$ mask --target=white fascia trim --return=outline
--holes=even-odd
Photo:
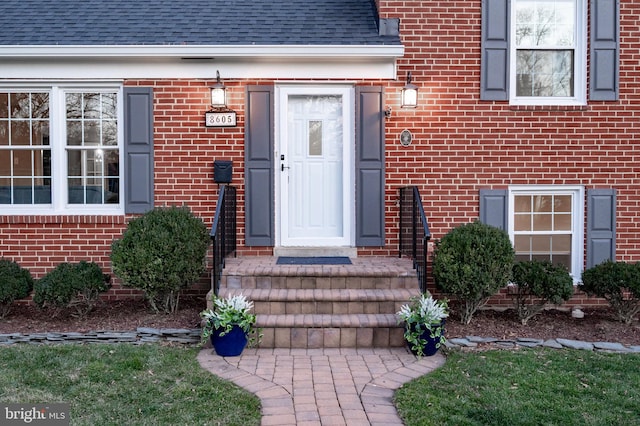
[[[160,46],[138,45],[129,46],[115,45],[96,46],[92,45],[83,46],[73,45],[31,45],[9,46],[0,46],[0,58],[194,58],[307,58],[352,58],[356,57],[365,58],[377,57],[382,58],[398,58],[404,56],[404,46],[400,45],[262,45],[253,45],[221,46],[217,45],[203,46],[182,46],[164,45]]]

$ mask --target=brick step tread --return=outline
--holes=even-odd
[[[418,289],[353,289],[252,289],[248,288],[242,289],[238,289],[220,288],[220,297],[226,297],[229,295],[237,295],[242,294],[252,301],[257,302],[346,302],[368,301],[370,302],[385,301],[408,301],[411,297],[416,296],[420,293]]]
[[[276,315],[264,314],[258,314],[256,321],[257,327],[266,328],[379,328],[383,327],[390,328],[394,328],[403,327],[402,323],[398,324],[398,317],[394,314],[286,314],[280,314]]]

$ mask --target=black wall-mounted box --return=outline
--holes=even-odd
[[[231,183],[232,179],[232,161],[228,160],[214,160],[214,181],[217,183]]]

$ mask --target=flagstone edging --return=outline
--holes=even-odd
[[[10,333],[0,334],[0,345],[9,345],[19,343],[33,344],[78,343],[127,343],[138,344],[160,342],[187,344],[196,344],[200,342],[201,336],[201,329],[159,329],[144,327],[140,327],[133,331],[92,331],[84,333],[74,332],[45,332],[28,334],[16,333]]]
[[[451,349],[476,348],[481,344],[493,346],[498,348],[537,347],[542,347],[558,349],[576,349],[594,351],[600,351],[624,353],[640,353],[640,345],[624,345],[620,343],[610,342],[590,342],[560,338],[543,340],[545,339],[526,338],[502,339],[490,337],[471,336],[467,336],[462,338],[451,338],[446,341],[445,346]]]

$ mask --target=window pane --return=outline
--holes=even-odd
[[[14,120],[10,122],[11,130],[11,145],[17,146],[22,145],[30,145],[30,127],[28,121],[20,120]]]
[[[573,82],[574,68],[573,50],[517,50],[516,55],[516,96],[570,97],[574,94]]]
[[[78,146],[82,144],[82,129],[80,121],[67,121],[67,145]]]
[[[117,98],[115,93],[106,93],[102,95],[102,118],[104,119],[113,120],[117,119]]]
[[[517,0],[515,12],[516,28],[516,46],[521,47],[531,47],[535,46],[548,47],[555,47],[566,46],[573,47],[576,10],[575,0]]]
[[[571,218],[571,214],[556,214],[554,217],[554,230],[559,231],[570,231],[572,228]]]
[[[117,122],[113,121],[103,121],[102,136],[102,144],[109,146],[117,146]]]
[[[515,216],[514,229],[516,231],[531,231],[531,215],[527,214],[523,215],[519,214]]]
[[[10,101],[11,118],[30,118],[30,95],[27,93],[11,93],[9,103]]]
[[[65,98],[66,100],[66,117],[70,119],[78,119],[82,118],[82,98],[81,94],[73,93],[68,93]]]
[[[49,145],[50,141],[49,140],[49,125],[48,121],[37,121],[33,122],[32,129],[32,145]]]
[[[534,214],[533,217],[533,231],[552,231],[552,224],[553,216],[550,214]]]
[[[322,121],[309,121],[309,155],[316,156],[322,156]]]
[[[0,119],[5,119],[9,117],[8,110],[8,106],[9,98],[8,93],[0,93]]]
[[[571,249],[571,235],[555,235],[552,239],[552,249],[553,253],[563,254],[570,253]]]
[[[11,164],[12,150],[0,150],[0,178],[5,177],[11,176]]]
[[[516,196],[514,197],[515,205],[515,212],[531,212],[531,196],[527,195],[528,196]]]
[[[83,134],[84,142],[84,146],[89,145],[93,146],[101,144],[100,122],[96,120],[88,120],[84,122],[84,136]]]
[[[0,120],[0,145],[9,145],[9,122],[4,120]]]
[[[533,197],[533,212],[551,212],[553,203],[553,197],[550,195],[538,195]]]
[[[572,197],[569,195],[558,195],[554,197],[554,212],[572,212]]]
[[[82,152],[78,150],[72,150],[67,152],[68,165],[67,163],[68,169],[68,176],[82,176]]]
[[[531,250],[531,240],[529,236],[527,235],[516,235],[514,239],[514,250],[518,253],[522,254],[523,253],[529,253]]]
[[[83,110],[83,118],[100,118],[101,103],[100,94],[96,93],[85,93],[83,97],[83,103],[84,101]]]
[[[545,235],[533,235],[531,238],[531,251],[534,253],[549,253],[551,250],[551,236]]]
[[[13,194],[13,204],[32,204],[33,200],[32,193],[33,190],[32,185],[32,181],[29,177],[28,179],[21,178],[14,179]]]
[[[49,93],[31,93],[32,104],[32,108],[31,117],[38,119],[49,119]]]
[[[15,150],[13,158],[13,176],[33,176],[32,157],[32,150]]]

